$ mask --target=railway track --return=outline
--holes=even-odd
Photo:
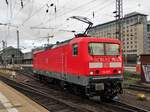
[[[109,103],[104,104],[111,108],[117,109],[117,111],[119,107],[121,111],[124,112],[150,112],[149,110],[146,110],[132,105],[118,101],[114,100],[110,103]],[[120,112],[120,111],[119,110],[119,112]]]
[[[44,92],[30,86],[25,84],[16,82],[12,80],[0,76],[0,79],[7,84],[12,87],[21,92],[33,100],[38,103],[51,112],[94,112],[93,110],[87,109],[80,106],[76,104],[70,102],[64,101],[66,100],[58,99],[58,98],[51,95],[47,94]]]
[[[127,89],[131,89],[139,91],[150,92],[150,87],[139,85],[132,84],[128,85]]]
[[[11,79],[11,81],[8,81],[9,79],[4,79],[4,80],[5,82],[19,91],[23,92],[26,95],[44,107],[53,112],[57,111],[72,112],[77,112],[75,111],[82,112],[119,112],[148,112],[148,110],[146,110],[122,103],[123,102],[113,101],[108,103],[100,102],[97,100],[92,100],[84,99],[80,97],[68,95],[66,95],[66,93],[54,90],[41,85],[37,85],[36,83],[32,82],[27,82],[15,84],[18,83],[16,81],[14,85]],[[32,73],[30,75],[24,71],[19,71],[19,73],[21,73],[29,77]]]

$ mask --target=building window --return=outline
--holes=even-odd
[[[138,18],[136,16],[135,18],[134,16],[134,20],[136,23]]]
[[[147,27],[147,31],[150,32],[150,24],[148,24]]]
[[[135,25],[134,30],[135,32],[137,29]]]
[[[132,17],[130,20],[131,24],[133,21]]]
[[[130,36],[133,37],[134,36],[131,32]]]
[[[76,56],[78,55],[78,46],[79,45],[75,44],[73,46],[73,55]]]
[[[126,23],[127,24],[129,24],[129,20],[127,18]]]
[[[136,35],[137,35],[136,31],[135,34]]]

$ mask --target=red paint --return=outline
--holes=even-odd
[[[104,38],[100,38],[82,37],[78,37],[80,38],[75,38],[73,39],[68,43],[64,45],[60,45],[60,47],[58,47],[51,49],[35,53],[34,55],[33,62],[33,68],[35,69],[47,71],[52,72],[64,73],[68,74],[79,75],[84,75],[89,76],[90,71],[94,71],[94,74],[95,75],[107,75],[112,76],[113,74],[117,74],[117,73],[120,69],[122,73],[123,71],[123,63],[121,68],[110,68],[109,65],[110,62],[121,62],[122,64],[122,51],[120,48],[120,56],[91,56],[88,52],[88,43],[91,42],[102,42],[118,44],[121,46],[121,42],[116,39]],[[104,63],[103,66],[104,64],[103,68],[89,68],[89,62],[100,62]],[[77,56],[73,56],[72,46],[75,44],[78,44],[78,54]],[[99,72],[95,72],[97,69],[98,71]]]

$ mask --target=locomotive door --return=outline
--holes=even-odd
[[[63,52],[61,55],[61,79],[66,80],[67,77],[66,76],[65,70],[66,66],[66,62],[65,55]]]

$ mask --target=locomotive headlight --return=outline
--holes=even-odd
[[[120,75],[121,71],[121,70],[119,70],[118,72]]]
[[[92,71],[90,71],[90,75],[94,75],[94,72]]]

